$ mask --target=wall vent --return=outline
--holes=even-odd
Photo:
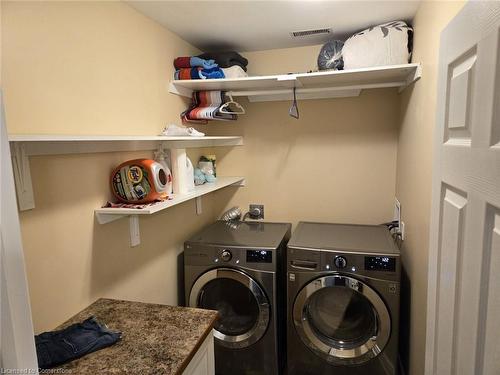
[[[311,36],[315,36],[323,34],[328,34],[332,33],[332,29],[330,28],[324,28],[322,29],[304,30],[291,32],[290,35],[295,38],[306,37]]]

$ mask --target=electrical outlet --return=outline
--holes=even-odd
[[[251,219],[255,220],[264,219],[264,205],[260,204],[250,204],[249,207],[249,215]]]
[[[395,198],[394,215],[393,220],[398,222],[398,227],[402,226],[401,225],[401,204],[397,198]]]
[[[401,240],[405,240],[405,225],[403,221],[401,219],[401,204],[397,198],[395,198],[394,215],[393,220],[397,222],[396,232],[400,235]]]

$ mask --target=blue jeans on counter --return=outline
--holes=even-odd
[[[38,364],[41,369],[47,369],[57,366],[116,343],[121,337],[121,332],[110,331],[105,325],[99,323],[93,316],[80,323],[74,324],[64,329],[58,331],[46,332],[35,336],[35,342],[38,360]]]

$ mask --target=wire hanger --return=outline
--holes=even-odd
[[[296,89],[294,86],[293,91],[293,101],[291,106],[289,110],[289,114],[290,116],[296,118],[294,119],[299,119],[299,111],[297,103],[296,94]]]
[[[219,112],[227,114],[237,114],[235,115],[241,114],[245,114],[245,110],[243,106],[237,102],[233,100],[233,98],[230,92],[225,93],[229,98],[230,100],[226,102],[219,108]],[[237,109],[235,110],[231,110],[230,105],[232,105]]]

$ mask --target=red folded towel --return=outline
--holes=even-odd
[[[177,57],[174,61],[174,65],[175,69],[187,68],[191,68],[190,61],[191,57],[187,56],[189,57]]]
[[[200,79],[199,73],[198,72],[203,68],[197,67],[193,67],[195,68],[183,68],[179,69],[176,73],[176,79],[182,80],[199,79]]]

